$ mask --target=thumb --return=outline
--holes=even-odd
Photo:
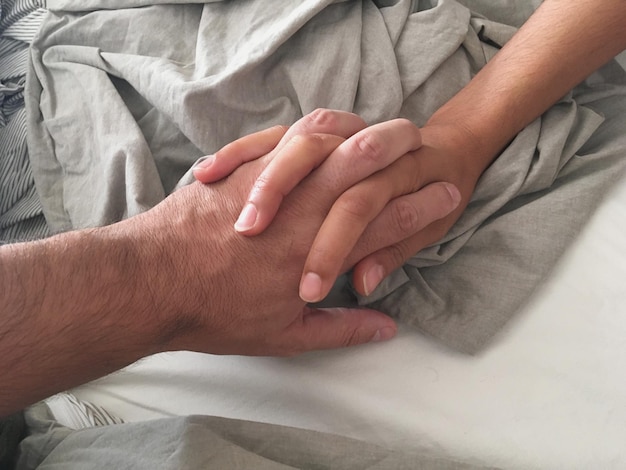
[[[296,324],[292,325],[288,334],[292,343],[296,345],[300,352],[347,347],[370,342],[375,342],[388,340],[394,337],[397,331],[397,327],[394,321],[388,316],[380,312],[372,310],[355,308],[356,309],[340,308],[321,309],[305,307],[302,319]]]

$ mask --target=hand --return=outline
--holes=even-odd
[[[363,215],[361,224],[371,220],[361,240],[367,243],[375,242],[369,238],[382,236],[393,227],[408,235],[404,239],[365,257],[354,267],[352,275],[355,289],[364,295],[369,295],[387,275],[400,267],[423,248],[438,242],[445,236],[462,214],[470,200],[479,178],[484,170],[482,163],[472,160],[473,154],[466,149],[472,136],[466,134],[464,130],[452,127],[427,126],[421,129],[423,144],[418,150],[409,153],[382,171],[350,189],[342,198],[347,196],[364,201],[373,201],[378,194],[385,194],[389,187],[400,186],[407,195],[389,200],[384,210],[374,217]],[[341,212],[335,208],[340,204],[340,198],[327,218],[315,241],[311,252],[313,253],[319,240],[323,254],[324,244],[333,238],[341,237],[346,228],[341,226]],[[428,204],[444,206],[447,202],[440,193],[433,192],[436,181],[446,181],[454,207],[437,219],[429,219],[429,214],[420,208]],[[309,258],[305,267],[311,270],[321,269],[329,263],[319,255],[319,261]]]
[[[445,162],[447,157],[434,148],[414,150],[396,161],[388,167],[351,188],[337,200],[317,236],[306,263],[300,288],[300,295],[305,301],[316,302],[326,296],[339,273],[345,268],[344,262],[360,236],[380,240],[381,235],[394,238],[395,242],[358,263],[353,272],[353,282],[359,292],[369,295],[382,279],[420,249],[442,237],[462,211],[457,210],[455,218],[432,226],[431,223],[449,214],[460,203],[461,196],[455,186],[436,182],[434,175],[440,175],[442,180],[453,176],[454,172],[442,171],[438,163]],[[313,168],[300,158],[284,152],[278,157],[275,152],[263,158],[270,158],[271,162],[255,183],[236,228],[247,235],[254,235],[263,231],[269,224],[279,208],[281,201]],[[371,152],[380,154],[382,149],[391,149],[390,142],[401,143],[408,146],[407,153],[420,131],[406,120],[393,120],[358,132],[333,153],[334,158],[345,158],[366,140],[368,144],[365,150],[356,150],[365,158],[372,158]],[[227,147],[214,156],[210,176],[203,172],[195,176],[206,182],[221,177],[243,162],[238,153]],[[246,156],[245,161],[260,156],[251,150]],[[463,171],[460,164],[450,164],[451,169]],[[475,180],[464,192],[471,194]],[[290,129],[291,133],[300,132],[296,124]],[[464,180],[465,187],[472,178]],[[267,151],[269,145],[260,150]],[[420,168],[428,163],[427,168]]]
[[[163,336],[164,350],[187,349],[222,354],[287,355],[313,349],[331,348],[391,338],[396,332],[394,321],[381,313],[363,309],[335,309],[323,310],[306,307],[298,295],[298,283],[311,244],[331,206],[346,189],[389,165],[392,161],[420,144],[419,134],[408,127],[381,126],[380,130],[367,134],[381,146],[377,158],[364,158],[357,139],[337,153],[347,141],[340,137],[322,134],[292,138],[275,157],[279,161],[282,155],[302,155],[309,162],[320,162],[330,155],[318,168],[285,198],[272,226],[255,238],[245,237],[232,229],[232,224],[246,199],[246,193],[271,160],[262,158],[241,167],[228,178],[209,186],[195,183],[178,191],[152,210],[118,225],[116,229],[144,234],[139,244],[143,268],[137,272],[152,274],[139,280],[151,292],[145,308],[155,313],[157,323],[168,325]],[[345,261],[346,267],[374,252],[397,241],[393,232],[389,230],[386,235],[369,236],[367,244],[358,242]],[[272,145],[276,146],[285,129],[276,128],[263,134]],[[407,139],[398,133],[413,132]],[[167,265],[167,271],[157,269]]]

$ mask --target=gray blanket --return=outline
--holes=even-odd
[[[277,124],[289,124],[319,106],[356,112],[372,123],[404,115],[420,126],[441,105],[463,87],[514,33],[538,2],[432,0],[297,1],[249,0],[205,2],[188,0],[49,0],[50,13],[33,48],[28,88],[29,142],[34,175],[47,220],[53,231],[108,224],[151,208],[173,190],[194,161],[242,135]],[[441,243],[421,251],[368,297],[354,300],[377,308],[459,349],[474,353],[487,342],[537,288],[608,189],[626,167],[626,80],[624,70],[612,62],[521,132],[482,177],[467,211]]]

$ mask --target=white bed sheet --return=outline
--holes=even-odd
[[[504,467],[554,469],[625,468],[626,456],[626,178],[613,190],[578,240],[530,303],[484,352],[474,357],[458,354],[415,332],[401,328],[398,337],[389,343],[307,355],[289,359],[210,356],[184,352],[156,355],[116,374],[74,390],[76,396],[100,405],[130,422],[174,415],[207,414],[282,424],[336,433],[394,447],[441,451],[460,459]]]

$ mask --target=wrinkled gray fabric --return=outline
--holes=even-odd
[[[318,107],[354,111],[371,124],[403,115],[419,125],[469,81],[511,36],[539,2],[483,1],[350,1],[310,0],[278,3],[271,0],[202,3],[178,0],[165,2],[90,0],[49,0],[52,10],[32,51],[32,72],[29,77],[29,141],[35,178],[49,224],[56,231],[107,224],[149,209],[171,192],[194,160],[245,134],[280,123],[288,124]],[[624,71],[613,62],[521,132],[482,177],[468,209],[441,243],[420,252],[367,298],[358,297],[358,303],[376,307],[463,351],[475,352],[502,327],[541,282],[607,190],[626,165],[626,81]]]
[[[330,469],[341,470],[425,469],[434,470],[466,470],[486,468],[441,457],[399,452],[339,436],[287,427],[207,416],[178,417],[144,422],[96,427],[73,432],[53,420],[46,406],[41,404],[30,409],[26,415],[32,434],[22,442],[17,470],[51,469],[78,470],[114,469],[179,470],[213,469],[246,470]]]

